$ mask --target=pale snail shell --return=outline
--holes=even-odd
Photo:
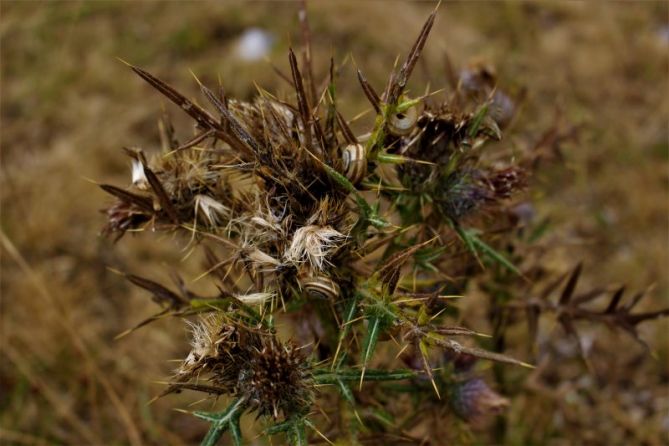
[[[349,144],[342,152],[342,158],[345,176],[354,184],[360,181],[366,175],[367,167],[367,162],[366,151],[362,144]]]
[[[305,290],[309,297],[316,299],[330,299],[335,300],[340,295],[340,287],[333,280],[326,276],[322,275],[320,275],[313,277],[302,277],[300,281],[303,288]]]
[[[407,110],[397,113],[390,117],[388,124],[388,131],[395,136],[406,136],[413,130],[418,118],[418,112],[415,107],[409,107]]]

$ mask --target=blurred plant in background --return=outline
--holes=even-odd
[[[181,142],[167,114],[160,120],[161,152],[150,156],[140,148],[125,148],[132,161],[131,187],[101,186],[117,200],[105,211],[108,221],[103,231],[117,240],[129,232],[156,231],[172,233],[189,241],[189,253],[201,246],[206,264],[200,278],[214,281],[218,293],[205,296],[189,289],[175,273],[176,290],[149,279],[125,273],[130,282],[150,292],[162,310],[134,328],[171,316],[199,316],[191,326],[192,347],[161,396],[190,389],[213,397],[230,396],[222,411],[193,411],[212,425],[202,444],[213,445],[228,431],[235,444],[243,444],[241,416],[254,411],[262,421],[262,436],[285,435],[289,444],[307,444],[309,440],[345,444],[418,444],[462,441],[472,430],[487,431],[493,441],[500,442],[507,428],[502,413],[516,392],[509,388],[508,367],[532,369],[539,317],[548,314],[573,339],[586,371],[589,367],[588,350],[576,328],[576,322],[601,323],[627,332],[643,344],[636,328],[643,322],[669,314],[669,310],[633,312],[644,292],[623,304],[624,287],[611,294],[605,287],[576,293],[581,266],[538,291],[532,285],[543,283],[547,273],[533,242],[544,228],[527,228],[527,207],[518,197],[546,154],[541,151],[511,150],[501,141],[504,129],[511,126],[522,96],[513,97],[498,86],[494,67],[476,63],[458,72],[447,62],[445,90],[411,91],[406,87],[435,21],[436,10],[431,14],[402,64],[396,65],[381,94],[357,68],[359,87],[375,115],[371,129],[358,133],[353,130],[356,118],[346,118],[339,109],[338,76],[346,67],[331,60],[326,80],[314,77],[310,29],[304,9],[299,13],[302,38],[301,60],[289,49],[290,74],[274,69],[295,91],[282,99],[258,87],[257,97],[248,103],[228,97],[222,84],[212,90],[196,79],[214,114],[140,67],[129,67],[195,121],[195,135]],[[462,325],[458,301],[465,300],[473,282],[488,298],[489,335]],[[507,355],[507,335],[523,323],[528,363]],[[494,385],[483,370],[494,362]],[[464,421],[458,425],[438,420],[455,417]]]

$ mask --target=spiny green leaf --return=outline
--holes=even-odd
[[[294,420],[290,419],[271,426],[264,430],[267,435],[273,435],[284,432],[288,432],[292,427]]]
[[[337,377],[336,382],[337,384],[340,392],[346,401],[352,405],[352,406],[355,405],[355,401],[354,396],[351,389],[350,388],[347,384],[345,384],[343,380]]]
[[[377,341],[381,331],[382,325],[382,319],[379,315],[373,314],[368,320],[367,332],[363,341],[362,354],[362,364],[363,370],[361,376],[361,385],[363,378],[365,369],[372,356],[376,346]]]
[[[214,446],[217,444],[221,437],[227,429],[229,425],[225,424],[227,425],[221,426],[212,425],[211,427],[201,442],[201,446]]]
[[[351,299],[348,307],[345,312],[340,333],[337,349],[333,358],[332,364],[333,368],[338,368],[337,360],[343,343],[348,336],[350,329],[351,322],[354,318],[357,312],[360,295],[359,293],[355,293]]]
[[[371,208],[369,204],[360,194],[353,184],[343,175],[328,165],[318,160],[321,164],[323,168],[330,177],[347,191],[352,194],[356,203],[360,209],[363,219],[367,221],[374,226],[378,228],[384,228],[390,226],[390,224],[378,216],[376,212]]]
[[[240,417],[236,415],[229,423],[231,437],[235,446],[241,446],[243,443],[240,425]]]
[[[456,225],[455,228],[458,233],[469,249],[475,254],[477,254],[479,250],[484,254],[501,265],[518,275],[522,277],[522,274],[518,268],[514,265],[504,256],[482,241],[476,234],[475,230],[466,230]]]
[[[304,418],[300,418],[299,420],[296,420],[291,423],[291,428],[289,432],[289,439],[292,446],[308,446],[308,438],[306,434],[306,424]]]
[[[338,379],[344,382],[351,381],[359,381],[362,375],[362,370],[350,369],[332,371],[325,369],[317,369],[313,371],[314,382],[317,384],[337,384]],[[419,374],[416,371],[404,369],[391,370],[373,369],[367,369],[364,374],[364,381],[392,381],[410,379],[415,377]]]
[[[213,413],[198,411],[192,413],[197,417],[209,421],[212,425],[209,431],[203,440],[200,446],[212,446],[216,445],[221,436],[227,429],[232,427],[233,422],[236,420],[238,427],[239,419],[246,407],[246,400],[243,398],[239,398],[227,407],[225,411],[218,413]]]
[[[468,137],[475,137],[484,118],[487,114],[489,105],[487,103],[480,107],[476,113],[470,126],[468,130]]]

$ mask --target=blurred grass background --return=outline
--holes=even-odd
[[[146,295],[109,270],[130,270],[154,278],[166,277],[184,256],[169,238],[128,237],[113,247],[97,235],[104,221],[98,211],[110,199],[90,180],[121,185],[129,183],[129,164],[120,147],[159,148],[157,121],[164,108],[170,111],[181,135],[190,134],[188,120],[117,60],[117,56],[145,68],[195,98],[199,91],[188,69],[213,86],[220,79],[230,97],[250,99],[258,86],[281,95],[289,90],[266,61],[245,62],[234,55],[237,39],[248,27],[258,27],[275,35],[269,59],[287,73],[287,46],[300,42],[296,3],[63,1],[43,2],[1,2],[1,101],[2,297],[2,346],[0,366],[0,441],[4,444],[181,444],[199,441],[207,426],[173,407],[186,408],[195,396],[173,396],[147,405],[175,365],[165,359],[181,357],[187,348],[185,327],[176,321],[161,322],[116,342],[114,336],[157,310]],[[526,98],[515,126],[505,140],[511,145],[535,144],[556,121],[563,130],[573,126],[578,137],[562,144],[564,159],[541,170],[531,195],[538,217],[550,220],[550,236],[563,242],[545,257],[553,268],[564,271],[579,261],[586,263],[584,282],[594,284],[626,283],[634,292],[654,283],[648,310],[669,304],[668,278],[669,152],[669,5],[665,2],[616,3],[557,2],[539,3],[445,2],[412,83],[446,87],[444,52],[459,68],[477,59],[496,65],[500,85],[516,92],[526,89]],[[317,78],[325,76],[330,55],[340,62],[349,55],[380,91],[397,55],[407,52],[433,4],[371,1],[312,2],[309,6]],[[581,409],[595,424],[610,419],[610,439],[621,429],[626,437],[650,444],[667,439],[669,419],[667,322],[644,325],[641,333],[657,353],[657,358],[644,357],[630,386],[648,391],[658,410],[650,416],[631,413],[613,395],[609,409]],[[587,431],[573,433],[548,416],[540,427],[519,426],[507,436],[511,445],[551,438],[556,444],[592,441]],[[361,112],[367,107],[350,60],[337,83],[347,117]],[[614,351],[620,348],[621,338],[602,332]],[[523,421],[523,400],[509,411]]]

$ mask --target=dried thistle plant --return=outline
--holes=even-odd
[[[261,90],[253,102],[240,102],[199,84],[212,112],[139,67],[129,67],[192,118],[196,125],[196,135],[180,143],[167,117],[161,121],[162,152],[149,157],[142,149],[125,149],[132,162],[130,187],[101,186],[116,199],[106,210],[107,222],[103,232],[119,240],[127,231],[151,230],[180,233],[202,245],[207,265],[204,273],[220,290],[216,296],[198,296],[177,280],[178,292],[145,278],[127,274],[128,280],[150,292],[163,309],[134,328],[165,316],[200,316],[191,326],[192,347],[163,395],[187,389],[232,398],[226,409],[219,413],[193,412],[212,425],[202,444],[213,445],[227,430],[236,444],[243,443],[239,417],[250,411],[265,420],[264,435],[285,435],[290,444],[303,445],[312,437],[348,444],[440,444],[439,428],[426,425],[427,416],[445,418],[445,407],[474,428],[504,409],[509,401],[472,368],[481,362],[493,361],[509,367],[532,365],[504,354],[504,332],[512,324],[499,316],[525,312],[533,343],[540,314],[554,312],[569,334],[577,335],[572,322],[581,319],[623,328],[637,337],[636,325],[669,312],[629,314],[637,301],[619,308],[622,291],[617,292],[606,310],[598,312],[581,307],[603,293],[572,297],[578,273],[571,278],[557,305],[547,299],[553,286],[541,299],[495,298],[491,315],[495,328],[489,348],[478,347],[476,340],[490,337],[458,324],[458,306],[452,300],[465,294],[468,284],[478,280],[481,286],[519,289],[532,280],[537,265],[526,265],[512,247],[521,245],[522,223],[513,200],[527,185],[538,155],[531,152],[510,153],[499,141],[514,115],[515,100],[496,85],[494,70],[484,66],[469,67],[459,74],[447,73],[452,90],[441,99],[437,91],[411,97],[407,84],[435,21],[436,9],[429,17],[400,68],[394,71],[380,94],[358,69],[358,83],[376,115],[370,131],[357,136],[337,106],[335,61],[323,86],[313,75],[307,15],[300,14],[304,47],[301,67],[291,48],[289,55],[294,96],[281,99]],[[398,349],[394,358],[378,346],[390,339]]]

